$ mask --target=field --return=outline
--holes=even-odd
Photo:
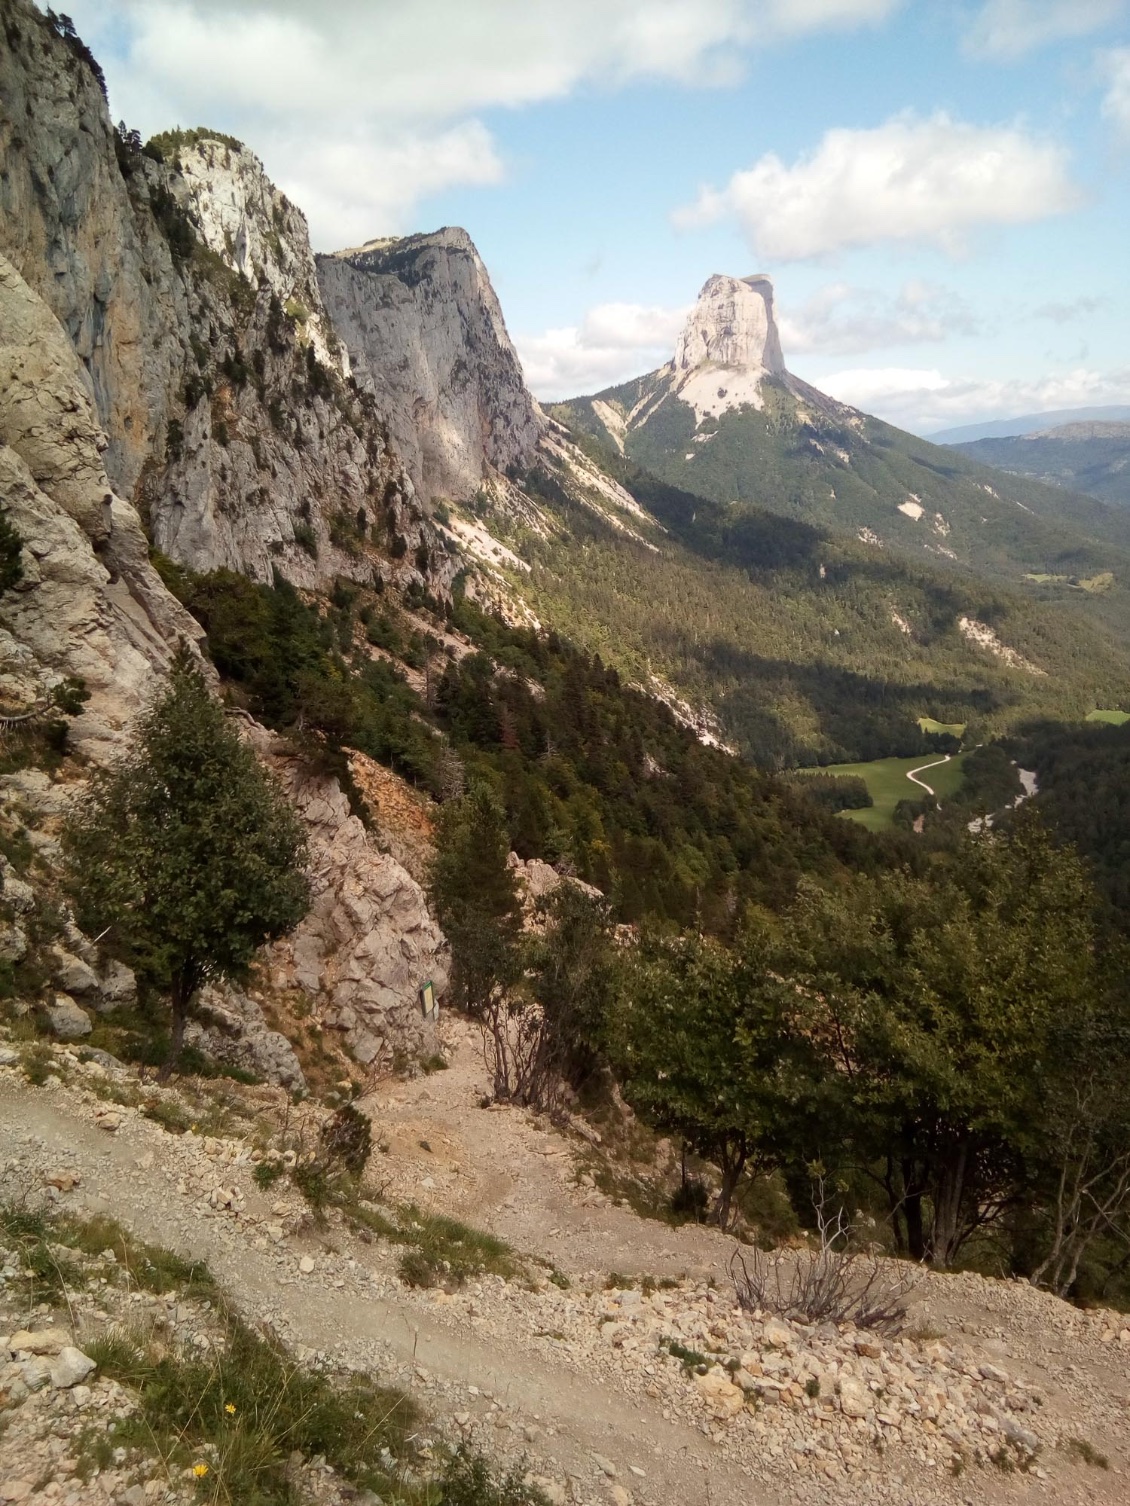
[[[807,771],[837,776],[856,776],[864,779],[874,804],[868,808],[844,811],[841,815],[857,821],[874,832],[891,827],[895,808],[900,800],[923,797],[925,791],[907,778],[908,773],[935,762],[939,755],[919,755],[911,758],[889,758],[862,763],[835,765],[823,769]],[[948,761],[927,769],[918,776],[943,801],[958,790],[962,782],[964,754],[958,754]]]
[[[1097,709],[1087,714],[1087,722],[1099,722],[1117,726],[1123,725],[1130,720],[1130,713],[1119,710],[1109,709]]]
[[[944,723],[927,716],[920,716],[918,720],[918,725],[923,732],[929,734],[949,734],[959,739],[963,737],[966,729],[966,723]]]

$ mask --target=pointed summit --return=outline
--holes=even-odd
[[[761,273],[741,279],[716,273],[708,279],[678,339],[673,364],[675,379],[674,389],[680,398],[694,408],[698,423],[741,405],[764,406],[760,390],[763,378],[787,374],[774,315],[772,281]]]

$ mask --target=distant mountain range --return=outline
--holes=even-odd
[[[1064,424],[1084,422],[1130,422],[1130,407],[1118,405],[1055,410],[939,430],[927,436],[935,444],[956,445],[985,439],[1027,435],[1047,430]]]
[[[982,439],[952,446],[973,460],[1052,485],[1087,494],[1116,507],[1130,507],[1130,422],[1102,421],[1077,421],[1028,434]]]

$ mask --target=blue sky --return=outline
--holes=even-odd
[[[105,65],[114,112],[147,133],[174,124],[207,124],[242,136],[309,217],[318,249],[449,223],[465,225],[481,249],[534,390],[547,399],[594,389],[654,367],[669,356],[682,315],[712,271],[772,274],[789,367],[838,396],[920,432],[985,417],[1130,400],[1130,0],[569,0],[335,0],[71,0],[70,13]]]

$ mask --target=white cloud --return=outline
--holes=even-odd
[[[1122,132],[1130,137],[1130,46],[1108,50],[1100,59],[1108,86],[1103,102],[1103,114]]]
[[[549,401],[598,391],[652,370],[671,359],[675,341],[689,310],[611,302],[590,309],[580,325],[548,330],[541,334],[514,337],[529,387],[540,398]]]
[[[1049,410],[1130,403],[1130,367],[1107,373],[1081,368],[1029,381],[951,377],[936,369],[887,368],[875,369],[861,368],[812,377],[813,384],[836,398],[911,431],[926,434],[944,427]]]
[[[1086,36],[1111,24],[1126,13],[1126,0],[986,0],[967,35],[967,48],[976,55],[1004,59],[1014,59],[1035,48],[1057,41]]]
[[[970,335],[978,332],[978,324],[967,304],[951,289],[920,281],[907,281],[895,296],[841,282],[826,285],[798,308],[783,308],[778,321],[785,355],[812,353],[850,355],[896,345],[940,342],[955,334]]]
[[[703,188],[696,203],[675,213],[675,223],[686,228],[735,216],[761,259],[777,262],[821,257],[835,251],[887,241],[933,243],[954,254],[963,250],[967,233],[978,226],[1024,223],[1071,210],[1081,202],[1081,194],[1069,177],[1065,150],[1053,143],[1035,139],[1016,126],[980,127],[957,121],[942,113],[925,120],[904,113],[873,129],[828,131],[815,151],[789,168],[774,154],[766,154],[748,170],[736,172],[724,189]]]
[[[69,0],[68,11],[106,68],[114,110],[147,135],[169,126],[205,124],[237,134],[262,155],[270,172],[281,179],[296,155],[305,163],[283,184],[308,211],[316,245],[327,246],[411,227],[419,199],[449,186],[499,181],[503,167],[477,112],[564,97],[587,81],[617,88],[638,79],[694,83],[734,81],[751,45],[828,27],[875,23],[894,10],[902,0],[568,0],[292,0]]]

